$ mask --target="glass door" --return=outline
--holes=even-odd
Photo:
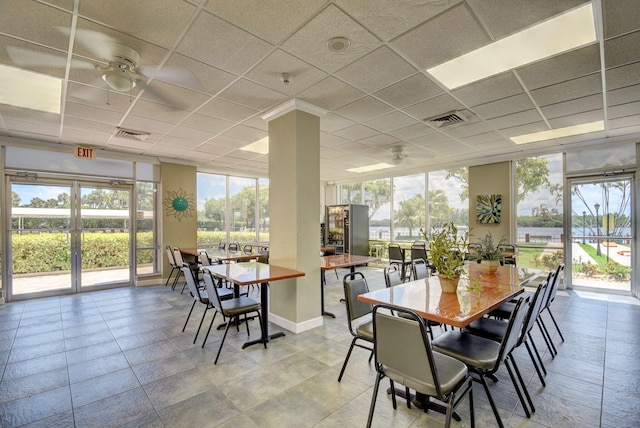
[[[72,291],[73,283],[71,268],[73,234],[71,202],[72,183],[57,183],[12,181],[10,185],[11,195],[10,220],[8,238],[10,242],[11,263],[9,272],[12,298],[20,298],[44,295],[64,294]]]
[[[626,294],[631,292],[632,269],[634,257],[633,250],[635,246],[633,227],[633,176],[629,174],[598,178],[573,178],[569,180],[571,198],[570,205],[570,240],[567,246],[568,256],[567,260],[571,260],[571,288],[612,293]]]
[[[108,186],[99,186],[89,183],[80,183],[79,187],[80,197],[80,203],[78,209],[78,240],[80,260],[78,266],[79,280],[78,284],[81,289],[116,283],[131,283],[131,241],[130,220],[131,192],[129,187],[118,185]]]
[[[109,184],[81,182],[74,180],[45,180],[34,176],[30,181],[17,176],[10,179],[11,199],[9,231],[11,270],[8,275],[11,300],[73,293],[94,289],[132,284],[132,246],[131,215],[132,197],[131,186],[115,183]]]

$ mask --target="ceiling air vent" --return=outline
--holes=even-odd
[[[450,112],[430,118],[424,119],[424,121],[438,128],[450,126],[469,121],[470,112],[466,111],[454,111]]]
[[[114,135],[116,137],[128,139],[132,139],[141,141],[145,141],[150,134],[146,132],[141,131],[137,131],[119,127],[118,126]]]

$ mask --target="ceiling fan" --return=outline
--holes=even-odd
[[[141,67],[140,63],[141,57],[140,53],[110,36],[93,30],[77,29],[75,36],[76,41],[91,51],[92,55],[96,60],[74,56],[72,60],[72,67],[83,69],[94,69],[99,72],[102,79],[110,89],[120,92],[127,92],[136,87],[152,92],[155,96],[172,105],[176,105],[175,101],[167,100],[159,93],[149,86],[150,80],[148,76],[172,83],[183,84],[187,86],[196,88],[201,86],[197,77],[186,68],[177,70],[164,68],[160,69],[156,66]],[[44,65],[59,67],[66,67],[66,60],[59,56],[43,54],[38,52],[12,46],[6,46],[7,51],[10,57],[16,64],[24,66]],[[70,34],[70,29],[59,27],[60,31]]]
[[[392,157],[391,162],[395,165],[399,165],[404,163],[408,155],[406,154],[404,150],[404,146],[393,146],[390,148]]]

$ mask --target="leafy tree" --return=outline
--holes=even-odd
[[[12,191],[11,194],[11,206],[14,207],[19,207],[21,202],[21,199],[19,195],[14,191]]]
[[[399,209],[394,213],[395,223],[401,226],[409,227],[409,235],[413,237],[413,230],[422,227],[425,223],[425,201],[422,194],[416,194],[412,198],[399,202]]]
[[[429,190],[429,203],[430,223],[431,227],[439,227],[452,220],[455,210],[449,206],[448,199],[443,190],[439,189],[437,190]]]
[[[145,182],[137,182],[136,186],[137,198],[137,208],[140,210],[153,210],[154,204],[154,194],[153,183]]]
[[[525,198],[527,194],[534,192],[541,188],[550,186],[549,176],[548,159],[545,157],[529,157],[516,160],[517,202],[522,202]],[[468,175],[466,166],[447,170],[446,179],[454,178],[461,182],[462,187],[462,191],[460,195],[461,199],[467,199],[469,195],[468,182]]]
[[[365,204],[369,206],[369,218],[370,220],[383,205],[389,202],[392,189],[391,190],[390,180],[386,179],[381,179],[383,180],[368,181],[364,183],[365,191]]]

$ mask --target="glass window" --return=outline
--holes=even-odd
[[[340,186],[341,192],[340,198],[341,204],[362,204],[362,185],[361,182],[346,184]]]
[[[566,154],[567,175],[575,172],[594,170],[618,169],[621,167],[636,165],[636,152],[635,143],[616,146],[608,146],[604,148],[596,148],[570,152]]]
[[[155,183],[138,181],[136,184],[137,199],[136,214],[136,273],[138,275],[157,273],[159,268],[157,258],[159,248],[156,235],[156,224],[154,208],[156,205],[156,198],[157,192]]]
[[[214,246],[221,242],[225,243],[228,241],[226,230],[226,206],[227,184],[227,176],[207,173],[197,173],[197,201],[198,210],[197,219],[198,223],[197,244],[199,248],[204,248]]]
[[[393,233],[393,240],[400,241],[406,241],[423,240],[420,229],[425,227],[426,219],[425,182],[425,174],[416,174],[411,176],[395,177],[393,180],[393,202],[394,206]]]
[[[453,221],[456,226],[462,230],[468,230],[468,216],[469,212],[468,191],[468,168],[463,167],[454,169],[431,172],[428,174],[429,186],[429,227],[439,227],[448,222]]]
[[[545,156],[525,158],[516,161],[517,205],[517,243],[521,254],[518,259],[518,265],[524,267],[554,267],[563,261],[563,179],[562,153]]]
[[[230,177],[229,182],[230,224],[230,242],[253,242],[257,240],[257,236],[255,224],[256,216],[255,208],[256,204],[256,179],[236,177]]]
[[[258,221],[260,226],[258,229],[258,240],[261,242],[269,242],[269,180],[261,177],[258,181],[259,186],[258,188],[259,204]]]
[[[364,183],[365,195],[365,203],[369,208],[369,238],[373,240],[391,241],[390,233],[391,219],[391,179],[381,179],[379,180],[368,181]]]

